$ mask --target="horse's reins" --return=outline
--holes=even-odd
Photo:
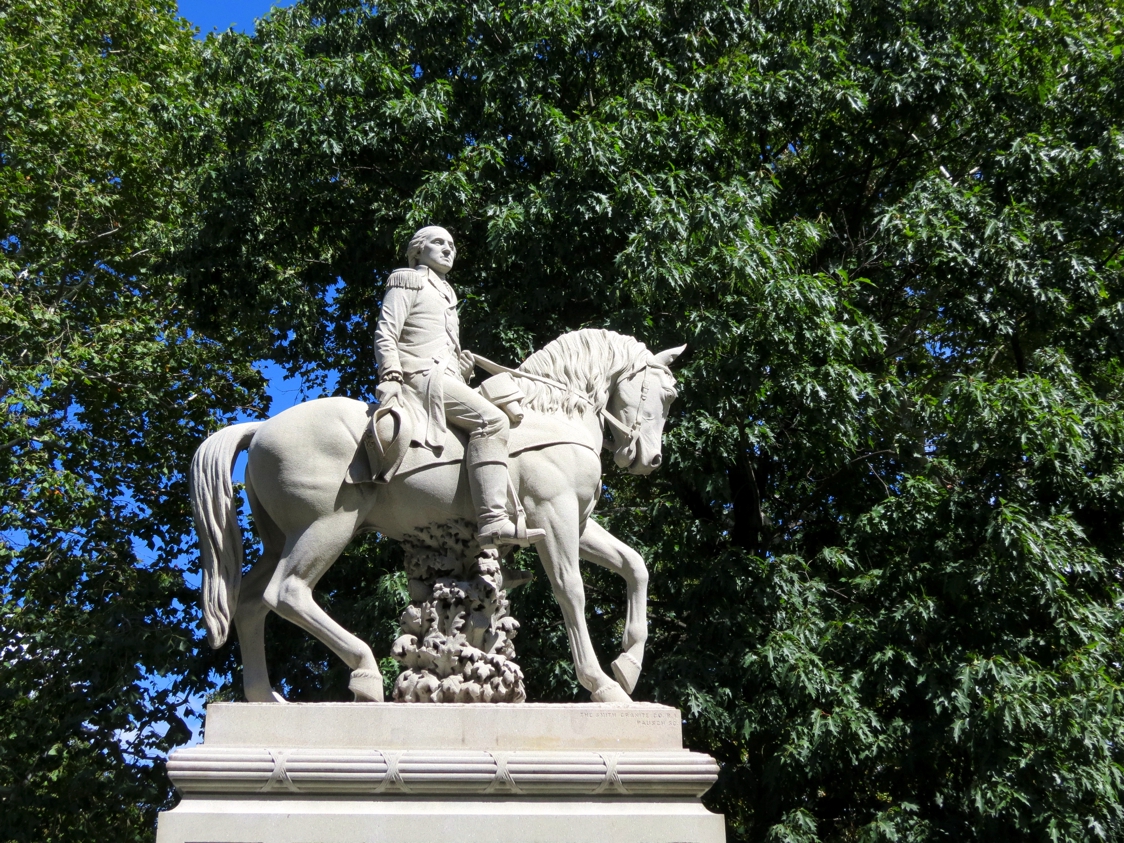
[[[586,396],[555,380],[498,364],[474,352],[470,352],[476,364],[492,374],[506,373],[544,384],[571,394],[592,407],[596,404]],[[633,448],[640,435],[641,420],[640,409],[644,404],[648,391],[648,374],[652,366],[657,364],[644,362],[645,377],[641,387],[641,393],[634,422],[630,429],[603,407],[598,409],[599,416],[617,433],[627,438],[627,449]],[[639,366],[619,380],[631,378],[639,369]]]

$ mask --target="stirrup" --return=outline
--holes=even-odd
[[[494,549],[500,546],[515,545],[522,547],[528,546],[544,538],[546,534],[545,530],[539,529],[527,528],[524,519],[519,519],[518,523],[509,520],[496,522],[489,525],[475,537],[483,550]]]

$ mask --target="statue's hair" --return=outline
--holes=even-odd
[[[552,379],[568,387],[567,391],[525,378],[518,379],[520,388],[526,396],[525,407],[546,413],[561,411],[572,418],[592,409],[599,410],[605,406],[615,378],[634,367],[651,353],[644,344],[633,338],[603,329],[583,329],[565,334],[548,344],[525,360],[518,370]]]
[[[416,266],[418,258],[427,239],[435,233],[440,232],[446,235],[452,240],[452,236],[447,230],[440,226],[427,226],[418,230],[413,236],[407,245],[406,256],[408,262],[408,266],[412,268]]]

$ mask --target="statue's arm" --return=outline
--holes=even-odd
[[[381,380],[393,371],[401,375],[402,369],[398,346],[403,327],[419,291],[400,286],[393,286],[386,290],[375,331],[375,351]]]

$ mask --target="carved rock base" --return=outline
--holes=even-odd
[[[483,705],[411,706],[372,704],[213,704],[208,707],[205,744],[173,752],[167,769],[182,798],[176,808],[160,816],[156,843],[393,843],[421,838],[480,843],[724,843],[723,818],[706,810],[698,798],[715,782],[719,768],[710,757],[682,749],[680,716],[677,710],[658,705]]]
[[[517,703],[526,700],[522,671],[514,661],[515,651],[512,643],[520,624],[509,615],[504,573],[497,551],[481,549],[474,537],[474,526],[465,521],[433,526],[423,533],[403,541],[411,602],[400,618],[400,632],[390,654],[405,668],[397,678],[392,699],[401,702],[501,702]]]

